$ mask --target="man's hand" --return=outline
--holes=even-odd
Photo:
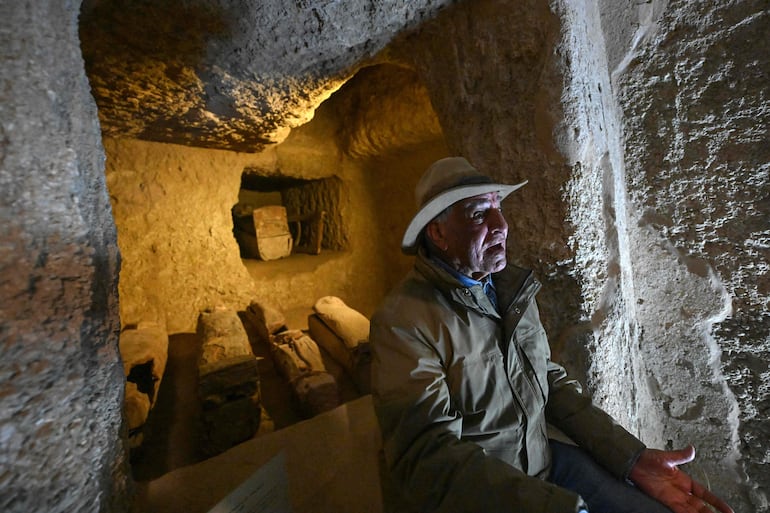
[[[730,506],[676,466],[692,461],[695,456],[695,448],[691,445],[684,449],[676,451],[663,451],[652,449],[645,449],[630,472],[629,478],[643,491],[667,506],[676,513],[686,513],[709,512],[713,511],[710,506],[722,513],[734,513]]]

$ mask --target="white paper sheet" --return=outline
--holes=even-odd
[[[281,451],[253,474],[244,482],[209,511],[209,513],[291,513],[288,486],[288,476],[286,468],[285,453]]]

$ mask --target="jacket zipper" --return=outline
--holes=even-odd
[[[525,366],[532,367],[530,363],[517,343],[514,341],[515,327],[512,328],[506,349],[503,353],[504,363],[506,371],[506,379],[509,385],[511,392],[518,403],[528,425],[530,421],[529,413],[521,396],[512,382],[510,374],[510,362],[509,353],[511,344],[514,344],[514,349],[518,358],[521,363],[524,381],[526,381],[535,397],[537,392],[529,376]],[[520,308],[516,305],[528,306],[532,298],[539,289],[534,283],[533,273],[530,271],[519,290],[516,294],[506,310],[501,328],[503,331],[504,321],[512,308]],[[521,312],[516,312],[516,315],[521,315]],[[523,304],[525,299],[526,305]]]

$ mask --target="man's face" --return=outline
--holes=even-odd
[[[427,233],[438,249],[442,250],[444,259],[459,272],[478,280],[489,274],[502,270],[506,264],[506,243],[508,227],[500,209],[499,193],[491,192],[460,201],[451,206],[445,218],[432,221],[427,228]]]

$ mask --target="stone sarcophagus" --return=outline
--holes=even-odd
[[[334,408],[340,404],[340,395],[336,379],[329,371],[319,348],[314,340],[300,330],[286,330],[270,336],[271,353],[277,367],[291,386],[294,397],[298,404],[300,410],[306,417],[311,417]]]
[[[160,386],[168,358],[168,336],[164,328],[153,322],[141,322],[137,326],[125,329],[120,333],[119,347],[126,377],[125,403],[124,407],[129,429],[129,442],[131,449],[140,446],[143,440],[143,429],[151,409],[156,403]]]
[[[259,428],[261,416],[258,363],[245,330],[238,315],[234,310],[219,308],[201,312],[198,320],[197,333],[202,342],[198,365],[198,392],[202,409],[202,436],[201,451],[208,455],[215,455],[254,436]]]
[[[333,296],[326,296],[317,300],[313,307],[314,313],[308,317],[308,325],[310,334],[317,344],[345,369],[361,394],[366,394],[370,392],[370,382],[371,354],[368,340],[369,336],[370,321],[362,314],[349,306],[340,298]]]

